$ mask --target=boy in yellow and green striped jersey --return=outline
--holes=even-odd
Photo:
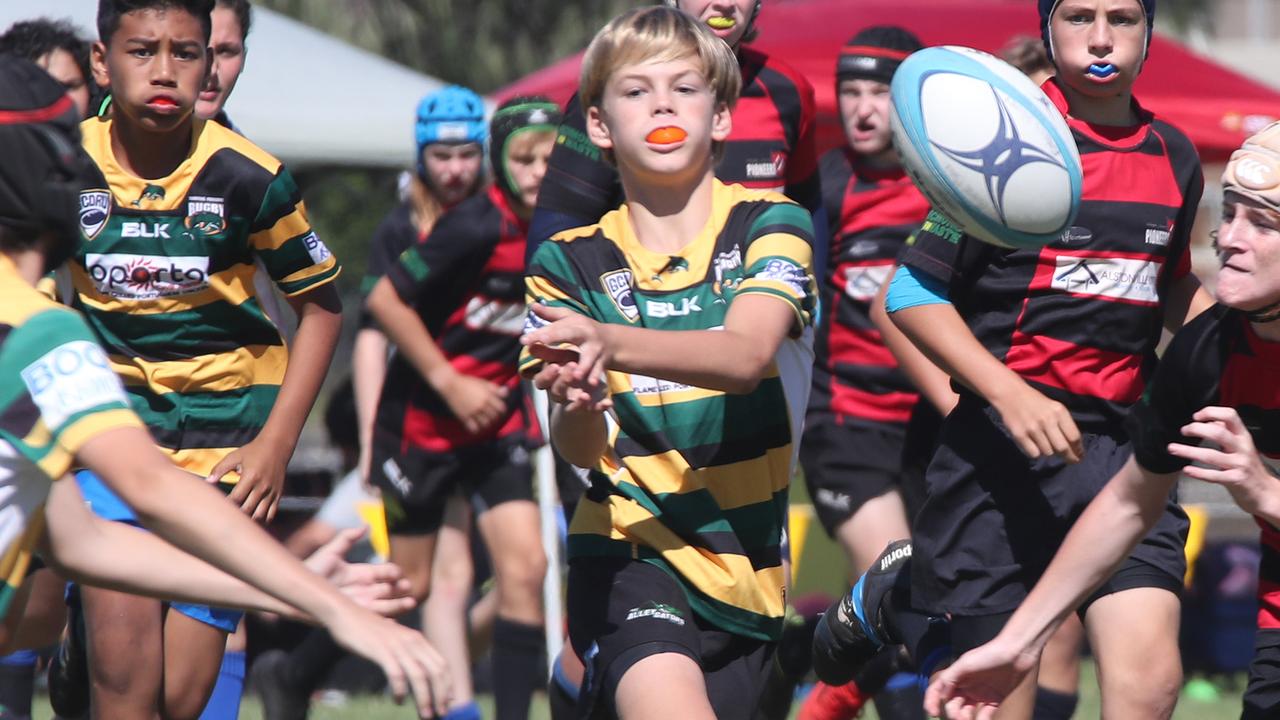
[[[0,649],[20,648],[34,639],[23,612],[33,583],[23,581],[35,551],[67,577],[128,591],[277,612],[325,624],[342,644],[382,665],[401,693],[412,683],[422,715],[443,711],[449,695],[443,661],[417,633],[360,608],[302,565],[206,483],[174,465],[155,445],[132,409],[123,385],[81,315],[35,290],[36,281],[73,255],[82,242],[76,211],[83,190],[98,174],[88,156],[76,146],[78,113],[60,85],[32,62],[0,53],[0,622]],[[331,549],[329,558],[319,557],[317,567],[370,607],[395,614],[408,608],[394,596],[396,572],[344,564]],[[90,515],[75,483],[64,476],[76,465],[94,469],[137,510],[139,520],[160,537]],[[125,656],[138,661],[154,650],[136,635]],[[111,706],[112,716],[134,716],[128,707]],[[127,617],[115,629],[130,631]]]
[[[593,226],[562,232],[536,250],[525,278],[530,306],[521,371],[553,398],[552,438],[565,460],[591,470],[592,485],[576,511],[569,530],[568,626],[571,643],[587,670],[579,708],[591,717],[751,717],[781,631],[784,612],[783,523],[812,367],[811,331],[815,304],[810,213],[780,194],[721,184],[713,175],[715,151],[726,138],[741,79],[732,52],[701,23],[674,9],[656,7],[624,13],[598,34],[583,61],[581,92],[590,137],[618,166],[627,202]]]
[[[75,300],[124,383],[130,402],[160,447],[182,468],[222,485],[232,500],[255,519],[271,519],[280,498],[286,466],[328,367],[340,326],[340,301],[331,284],[340,267],[308,223],[298,187],[279,161],[231,130],[196,117],[192,109],[208,72],[212,0],[102,0],[92,60],[96,80],[112,89],[111,114],[82,124],[83,146],[101,170],[102,183],[81,193],[79,221],[86,241],[70,264]],[[203,606],[175,605],[168,609],[155,601],[85,588],[82,601],[91,647],[101,648],[91,663],[93,703],[145,708],[167,717],[198,717],[216,678],[227,634],[235,629],[240,614]],[[294,308],[300,322],[291,349],[263,312],[252,286],[258,259]],[[86,683],[60,661],[51,677],[51,699],[60,715],[77,717],[84,709]],[[76,476],[92,509],[102,517],[131,523],[133,513],[89,472]],[[122,629],[147,652],[126,651],[117,642]],[[74,642],[64,657],[75,665]]]

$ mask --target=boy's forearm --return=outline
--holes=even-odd
[[[367,301],[368,308],[390,340],[397,346],[397,351],[405,356],[424,379],[438,390],[454,371],[434,340],[417,312],[400,298],[389,280],[384,277],[371,292]]]
[[[550,421],[552,441],[562,458],[574,465],[583,468],[594,468],[607,449],[608,435],[607,426],[602,414],[587,411],[579,412],[568,412],[560,405],[552,405]]]
[[[784,302],[770,297],[746,295],[735,300],[721,330],[661,331],[610,324],[603,326],[607,344],[613,349],[613,369],[667,380],[697,387],[733,393],[748,393],[758,384],[774,359],[781,343],[796,322],[794,311]]]
[[[299,318],[298,328],[289,353],[288,366],[276,401],[259,436],[275,446],[288,448],[291,454],[326,376],[341,330],[341,301],[330,283],[290,301]]]
[[[886,310],[885,300],[893,274],[890,274],[871,303],[870,316],[873,323],[880,332],[883,342],[897,360],[902,371],[915,386],[925,400],[929,402],[943,415],[947,415],[957,402],[957,395],[951,386],[950,377],[926,357],[894,323]]]
[[[386,336],[379,330],[372,328],[363,328],[357,332],[352,355],[352,379],[359,434],[360,449],[363,454],[369,452],[375,416],[386,372],[388,342]]]
[[[1178,474],[1156,474],[1142,470],[1131,457],[1086,509],[1072,528],[1043,576],[1010,620],[1002,634],[1020,647],[1042,648],[1058,625],[1119,567],[1135,546],[1158,520],[1165,509],[1168,496]]]
[[[993,404],[997,404],[1011,392],[1025,385],[1025,381],[1006,366],[981,344],[953,306],[949,304],[929,304],[902,309],[890,315],[892,321],[925,357],[948,376],[957,380]]]
[[[143,524],[168,542],[327,624],[340,611],[354,607],[330,585],[311,572],[215,489],[172,464],[152,443],[149,435],[141,428],[122,428],[102,433],[84,444],[77,453],[78,461],[93,470],[134,509]]]
[[[105,521],[91,515],[87,510],[73,480],[67,479],[55,485],[50,497],[45,544],[51,564],[65,576],[92,585],[169,600],[208,604],[275,613],[297,620],[313,620],[295,608],[178,549],[148,532],[119,523]]]

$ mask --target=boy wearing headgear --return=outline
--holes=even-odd
[[[923,45],[915,35],[897,26],[873,26],[860,31],[842,48],[836,64],[836,96],[847,145],[831,150],[820,159],[820,173],[827,224],[832,236],[822,288],[824,310],[816,335],[814,376],[800,457],[809,494],[824,530],[841,544],[855,577],[865,570],[887,543],[910,534],[900,483],[906,426],[918,398],[915,388],[901,370],[870,319],[870,304],[891,272],[907,237],[923,222],[930,206],[902,168],[890,135],[889,116],[893,109],[888,86],[898,65]],[[833,687],[820,682],[805,700],[803,718],[851,717],[879,688],[862,683]],[[878,703],[882,716],[890,702]]]
[[[426,239],[408,248],[369,293],[367,308],[398,349],[387,370],[373,428],[371,480],[382,492],[391,542],[391,560],[405,569],[414,598],[428,596],[436,537],[443,521],[446,501],[459,490],[466,494],[477,514],[476,522],[493,561],[498,607],[493,636],[497,718],[526,718],[533,689],[541,685],[537,670],[543,645],[541,583],[547,566],[539,538],[538,510],[533,501],[528,426],[517,368],[524,309],[522,285],[527,229],[560,120],[559,106],[541,97],[521,97],[503,103],[490,122],[489,158],[494,184],[442,216]]]
[[[940,714],[944,705],[952,717],[987,717],[1031,668],[1053,629],[1123,562],[1124,558],[1162,514],[1165,500],[1181,474],[1225,487],[1241,508],[1254,515],[1262,533],[1257,641],[1242,713],[1244,720],[1275,718],[1280,711],[1280,487],[1276,472],[1280,465],[1280,124],[1273,124],[1249,139],[1233,155],[1223,175],[1224,207],[1215,242],[1220,264],[1215,291],[1218,304],[1182,328],[1171,342],[1147,391],[1126,421],[1133,453],[1072,528],[1047,571],[995,639],[965,655],[935,678],[928,691],[929,711]]]
[[[1154,370],[1161,328],[1176,329],[1212,303],[1190,271],[1189,238],[1203,184],[1196,150],[1181,132],[1141,108],[1131,90],[1145,60],[1155,5],[1134,0],[1064,0],[1039,6],[1057,74],[1041,88],[1064,115],[1082,155],[1084,192],[1077,224],[1058,241],[1036,250],[1005,250],[965,237],[944,217],[933,211],[902,259],[888,294],[887,308],[898,327],[952,378],[961,400],[947,418],[926,478],[927,496],[912,525],[914,545],[895,543],[847,601],[860,605],[844,615],[869,618],[869,635],[830,616],[829,631],[918,644],[928,627],[914,623],[907,607],[950,618],[950,640],[957,654],[992,639],[1044,570],[1071,523],[1123,463],[1129,451],[1123,422]],[[1086,603],[1081,612],[1100,663],[1104,715],[1165,718],[1174,705],[1181,676],[1177,639],[1187,518],[1171,495],[1162,516],[1124,565]],[[1009,717],[1029,717],[1034,694],[1030,680],[1004,708]],[[910,568],[909,593],[890,592],[904,568]],[[930,648],[911,647],[916,661],[929,662]],[[887,614],[899,628],[884,635],[880,622]]]

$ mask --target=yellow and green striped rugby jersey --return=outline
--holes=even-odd
[[[140,421],[130,408],[119,378],[110,369],[106,356],[79,314],[54,302],[22,280],[8,257],[0,253],[0,499],[0,619],[5,615],[17,586],[23,581],[35,543],[43,528],[43,508],[53,481],[67,474],[76,453],[85,442],[104,431],[126,426],[141,427]]]
[[[283,294],[298,295],[333,280],[340,270],[336,261],[310,227],[298,187],[280,162],[241,136],[214,122],[194,121],[190,153],[170,176],[150,181],[123,170],[112,151],[110,118],[93,118],[82,124],[84,146],[103,174],[103,187],[84,191],[80,198],[80,222],[86,241],[71,267],[77,302],[124,382],[136,409],[158,443],[183,468],[204,476],[231,450],[251,441],[264,425],[284,377],[288,352],[280,333],[265,314],[254,290],[255,257],[260,261]]]
[[[712,216],[705,230],[677,255],[658,254],[641,246],[633,234],[626,205],[606,215],[598,225],[559,234],[536,251],[526,277],[528,301],[569,308],[602,322],[670,331],[719,329],[734,298],[759,293],[789,304],[796,316],[793,337],[785,340],[763,381],[749,394],[732,394],[616,371],[607,373],[617,421],[605,458],[592,472],[593,488],[581,502],[570,527],[569,556],[615,555],[644,559],[668,571],[682,584],[694,610],[719,628],[755,638],[776,639],[781,631],[785,603],[781,545],[789,487],[812,370],[811,329],[816,299],[811,267],[813,235],[810,213],[779,194],[714,183]],[[526,352],[522,356],[522,373],[534,373],[539,363]]]

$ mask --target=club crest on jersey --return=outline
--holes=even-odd
[[[87,240],[93,240],[105,226],[111,215],[112,203],[112,196],[108,190],[85,190],[80,193],[79,202],[79,222],[82,232]]]
[[[639,317],[639,310],[636,304],[633,292],[633,276],[630,269],[620,269],[602,275],[600,279],[603,287],[620,313],[630,322],[635,322]]]
[[[216,197],[190,196],[187,202],[187,216],[184,220],[184,226],[194,234],[207,237],[221,234],[226,228],[224,199]]]
[[[166,193],[165,189],[161,186],[153,184],[147,184],[144,188],[139,197],[131,204],[135,207],[139,207],[143,201],[161,201],[165,199]]]

